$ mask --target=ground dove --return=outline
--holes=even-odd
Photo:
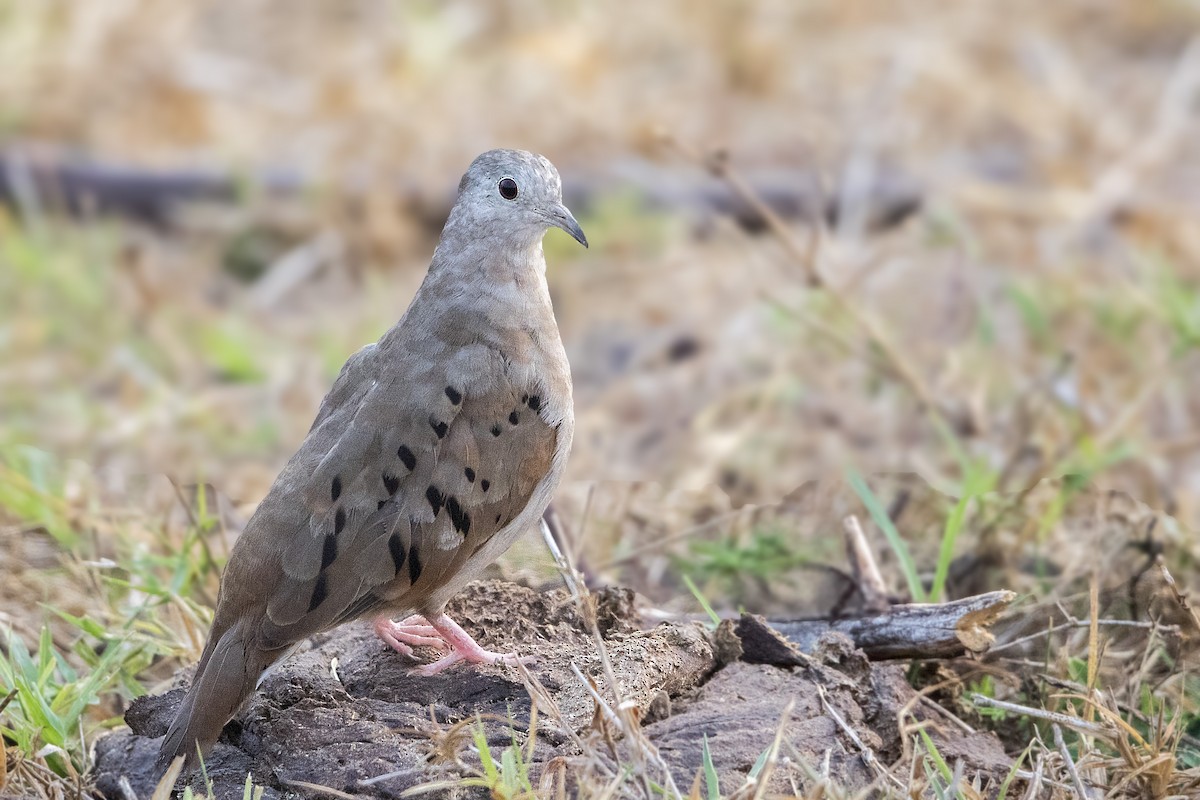
[[[573,432],[572,382],[547,288],[542,240],[549,227],[561,228],[586,247],[585,233],[562,202],[560,176],[547,158],[522,151],[494,150],[480,155],[469,167],[423,283],[400,321],[377,342],[351,355],[323,402],[305,440],[284,468],[237,541],[224,572],[213,624],[193,681],[162,744],[158,767],[183,754],[190,763],[216,741],[223,727],[250,696],[264,671],[307,637],[360,617],[373,617],[376,635],[401,654],[411,655],[410,645],[434,645],[446,654],[420,671],[433,674],[459,661],[513,664],[517,656],[486,651],[443,612],[447,600],[540,519],[564,470]],[[397,623],[393,615],[415,614]]]

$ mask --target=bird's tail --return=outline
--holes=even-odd
[[[204,754],[216,742],[224,726],[237,712],[254,691],[259,677],[282,654],[277,650],[264,650],[256,644],[254,636],[248,635],[245,620],[240,620],[224,632],[201,661],[196,675],[161,745],[157,762],[157,770],[161,775],[177,756],[185,756],[185,769],[196,766],[198,752]]]

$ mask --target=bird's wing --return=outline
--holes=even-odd
[[[563,403],[546,401],[559,387],[529,364],[511,361],[501,349],[473,342],[435,357],[388,364],[386,369],[365,369],[380,353],[368,353],[359,367],[346,366],[344,377],[361,370],[360,383],[331,390],[343,393],[339,403],[326,402],[307,440],[264,501],[260,523],[275,531],[263,546],[277,548],[279,567],[274,585],[257,587],[267,595],[259,639],[266,646],[280,647],[382,606],[415,608],[458,573],[473,555],[520,514],[549,472],[560,442],[558,430],[564,415]]]
[[[310,435],[338,410],[356,406],[371,387],[371,377],[377,368],[375,354],[378,349],[376,343],[370,343],[351,355],[341,369],[332,387],[323,400],[310,429]]]

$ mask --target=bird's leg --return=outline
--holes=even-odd
[[[437,629],[430,625],[426,619],[419,615],[414,615],[397,622],[393,621],[386,614],[374,619],[373,628],[376,635],[384,642],[403,655],[411,657],[413,653],[411,646],[429,646],[443,651],[450,648]]]
[[[520,663],[532,663],[533,658],[522,658],[513,653],[504,654],[486,650],[479,644],[460,626],[446,614],[442,613],[427,622],[450,648],[450,652],[435,662],[416,668],[414,673],[430,676],[438,673],[461,661],[473,663],[502,664],[514,666]]]

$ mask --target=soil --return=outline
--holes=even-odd
[[[786,706],[793,704],[781,733],[780,759],[769,786],[780,791],[810,784],[823,774],[854,790],[878,779],[879,765],[889,765],[905,753],[897,721],[901,709],[915,697],[900,665],[871,663],[836,633],[810,656],[798,652],[784,664],[743,650],[726,625],[714,635],[696,623],[663,623],[643,631],[630,590],[608,589],[596,594],[598,623],[623,697],[636,703],[645,733],[685,793],[701,770],[705,737],[725,794],[738,787],[777,734]],[[229,724],[205,764],[217,798],[242,798],[248,770],[269,798],[330,796],[325,787],[356,797],[396,797],[413,786],[460,777],[476,756],[463,752],[456,760],[449,732],[457,722],[480,719],[495,754],[517,741],[528,751],[531,698],[516,668],[463,665],[431,678],[410,675],[412,664],[376,639],[366,624],[356,623],[315,638],[266,677],[243,713]],[[572,669],[573,664],[610,698],[598,650],[572,598],[563,591],[540,592],[497,581],[471,584],[451,604],[448,612],[489,647],[537,657],[529,671],[545,688],[558,713],[539,701],[531,769],[535,786],[547,763],[575,765],[593,756],[580,751],[579,741],[606,749],[595,703]],[[98,789],[106,798],[148,797],[158,780],[152,769],[160,740],[184,691],[180,687],[163,695],[138,699],[124,715],[128,726],[97,741],[93,774]],[[939,727],[936,717],[929,728],[948,760],[961,760],[968,776],[983,772],[982,783],[1002,778],[1009,762],[995,737]]]

